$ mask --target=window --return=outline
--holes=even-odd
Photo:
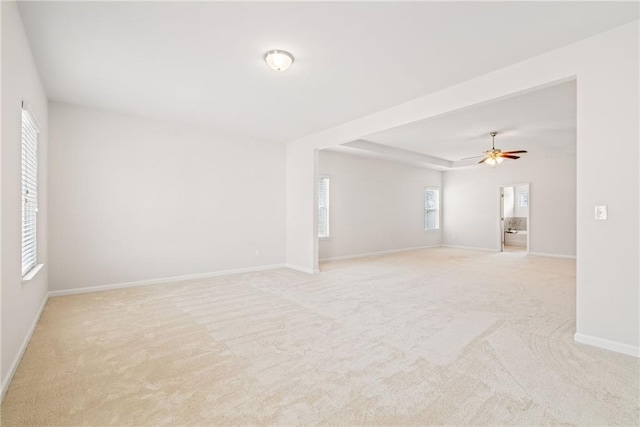
[[[27,109],[23,106],[22,113],[22,173],[21,177],[22,187],[22,274],[23,276],[36,266],[37,262],[37,179],[38,174],[37,153],[37,142],[39,129],[34,118]]]
[[[518,192],[518,207],[520,207],[524,208],[528,207],[528,193],[526,192]]]
[[[439,189],[426,188],[424,198],[425,196],[425,230],[434,230],[439,229]]]
[[[319,177],[317,182],[318,188],[317,187],[318,199],[317,198],[318,205],[318,238],[324,238],[329,237],[329,177]]]

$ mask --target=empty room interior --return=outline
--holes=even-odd
[[[640,425],[640,5],[637,1],[508,2],[260,2],[16,1],[1,1],[0,279],[0,422],[3,426],[204,425]]]

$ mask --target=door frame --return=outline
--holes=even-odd
[[[517,198],[515,188],[519,186],[527,186],[528,190],[528,204],[527,208],[528,212],[527,219],[527,232],[526,247],[525,254],[530,254],[531,220],[531,186],[530,182],[523,182],[525,183],[509,184],[499,184],[497,190],[498,194],[497,198],[498,204],[498,240],[497,244],[498,252],[504,252],[503,240],[504,234],[504,211],[503,213],[504,205],[503,203],[504,187],[514,187],[514,199]]]

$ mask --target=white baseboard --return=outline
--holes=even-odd
[[[495,249],[476,247],[443,244],[442,247],[449,248],[469,250],[485,251],[499,253],[499,251]],[[576,255],[570,255],[547,253],[529,252],[526,254],[533,256],[537,256],[559,258],[572,259],[576,259]]]
[[[443,244],[442,247],[447,248],[459,249],[470,250],[480,251],[491,252],[499,252],[495,249],[479,247],[462,246],[458,245],[453,245]]]
[[[536,256],[551,257],[556,258],[575,259],[576,259],[576,256],[574,255],[555,254],[549,253],[545,253],[529,252],[529,255]]]
[[[287,268],[302,272],[309,274],[318,274],[320,270],[315,270],[300,266],[292,264],[285,264],[284,266]]]
[[[49,297],[56,297],[72,295],[105,291],[116,289],[136,287],[177,282],[182,281],[209,278],[230,275],[253,272],[284,268],[285,264],[268,265],[229,270],[180,276],[169,277],[136,281],[96,286],[80,288],[51,291],[49,293]]]
[[[345,260],[359,258],[369,257],[401,252],[416,250],[430,248],[436,248],[441,246],[439,245],[431,245],[427,246],[423,246],[397,249],[381,251],[351,255],[335,257],[328,258],[324,258],[319,260],[321,262],[327,262]]]
[[[20,362],[29,343],[34,333],[40,318],[48,301],[48,297],[45,297],[33,322],[29,330],[22,343],[18,353],[15,358],[6,376],[2,381],[0,396],[0,403],[1,403],[7,391]]]
[[[635,346],[592,336],[578,333],[574,334],[574,340],[579,343],[585,344],[620,353],[640,358],[640,348]]]

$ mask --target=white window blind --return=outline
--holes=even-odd
[[[425,230],[432,230],[439,229],[439,189],[425,188]]]
[[[319,177],[317,182],[318,204],[318,237],[329,237],[329,177]]]
[[[22,174],[21,178],[22,182],[22,274],[23,276],[36,266],[37,262],[37,179],[38,174],[37,151],[37,142],[39,129],[34,118],[27,109],[23,107],[22,112]]]

